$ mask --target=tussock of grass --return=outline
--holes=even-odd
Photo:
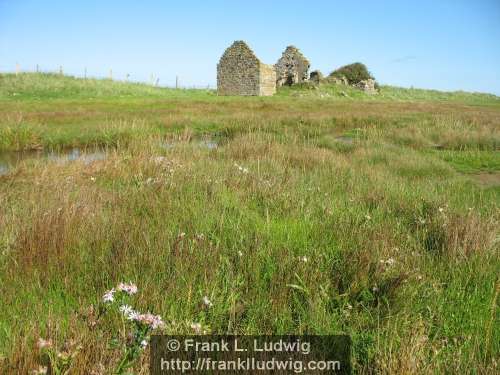
[[[0,148],[13,150],[99,144],[110,145],[106,159],[92,162],[25,161],[0,178],[0,372],[28,373],[41,363],[35,343],[39,336],[53,340],[60,349],[67,340],[76,339],[83,347],[73,362],[73,373],[88,373],[115,366],[120,354],[108,346],[122,322],[112,318],[94,324],[95,312],[103,292],[123,280],[136,282],[142,293],[136,309],[159,312],[167,323],[167,333],[191,334],[191,322],[199,322],[209,331],[222,334],[279,333],[351,334],[354,346],[353,359],[357,372],[414,373],[495,372],[500,335],[496,306],[498,293],[500,194],[470,182],[462,173],[498,169],[498,108],[461,103],[344,101],[279,96],[275,98],[204,98],[153,97],[138,93],[119,100],[104,96],[97,100],[74,96],[39,101],[11,99],[0,101]],[[198,137],[214,137],[219,143],[214,150],[199,146]],[[209,309],[199,307],[203,296],[209,296],[214,305]],[[145,372],[148,364],[145,358],[134,370]],[[164,147],[163,142],[175,142],[175,147]]]

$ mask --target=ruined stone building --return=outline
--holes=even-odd
[[[292,46],[288,46],[283,53],[282,56],[275,65],[277,79],[276,82],[277,86],[290,85],[307,81],[308,77],[308,71],[310,67],[310,63],[296,47]]]
[[[264,64],[258,59],[254,53],[244,41],[235,41],[223,54],[217,66],[217,87],[218,95],[245,95],[264,96],[273,95],[276,91],[276,73],[273,66]]]

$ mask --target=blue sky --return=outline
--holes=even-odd
[[[500,0],[368,1],[260,1],[190,1],[112,1],[0,0],[0,71],[14,71],[17,62],[23,70],[34,70],[37,63],[42,70],[56,71],[62,65],[66,74],[83,75],[85,66],[90,76],[107,77],[111,68],[115,79],[123,79],[128,72],[132,80],[149,81],[152,73],[161,85],[174,85],[177,74],[183,86],[215,86],[217,60],[234,40],[245,39],[264,63],[275,63],[286,46],[292,44],[300,48],[312,63],[312,68],[328,73],[340,66],[357,61],[365,63],[380,83],[400,86],[488,92],[500,94]]]

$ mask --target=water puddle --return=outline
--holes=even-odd
[[[216,140],[212,139],[198,139],[196,140],[187,141],[177,140],[173,140],[161,141],[160,143],[160,147],[167,149],[171,149],[177,146],[185,144],[192,144],[197,146],[198,147],[211,150],[212,149],[216,149],[219,145],[219,144]]]
[[[34,150],[26,151],[8,151],[0,152],[0,175],[4,175],[8,174],[10,170],[25,161],[34,160],[42,160],[48,162],[66,163],[74,161],[83,161],[86,165],[91,163],[94,161],[106,159],[106,153],[103,149],[91,148],[84,149],[76,148],[70,148],[57,151]]]

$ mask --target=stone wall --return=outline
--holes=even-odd
[[[322,73],[318,70],[315,70],[310,73],[309,81],[315,84],[319,84],[324,78]]]
[[[377,89],[375,87],[376,81],[373,79],[366,79],[368,80],[363,80],[353,86],[363,91],[368,94],[375,94],[377,93]]]
[[[241,41],[236,41],[230,47],[226,49],[217,66],[217,90],[219,95],[260,95],[260,70],[261,64],[259,60],[245,42]]]
[[[274,66],[260,63],[260,96],[270,96],[276,93],[276,72]]]
[[[217,66],[217,89],[219,95],[259,95],[264,96],[273,95],[276,91],[276,74],[273,66],[261,63],[254,53],[244,41],[236,41],[230,47],[226,49]]]
[[[282,56],[275,65],[277,78],[276,84],[279,86],[290,85],[307,81],[308,77],[308,71],[310,66],[309,62],[297,48],[293,46],[288,46],[283,53]]]

